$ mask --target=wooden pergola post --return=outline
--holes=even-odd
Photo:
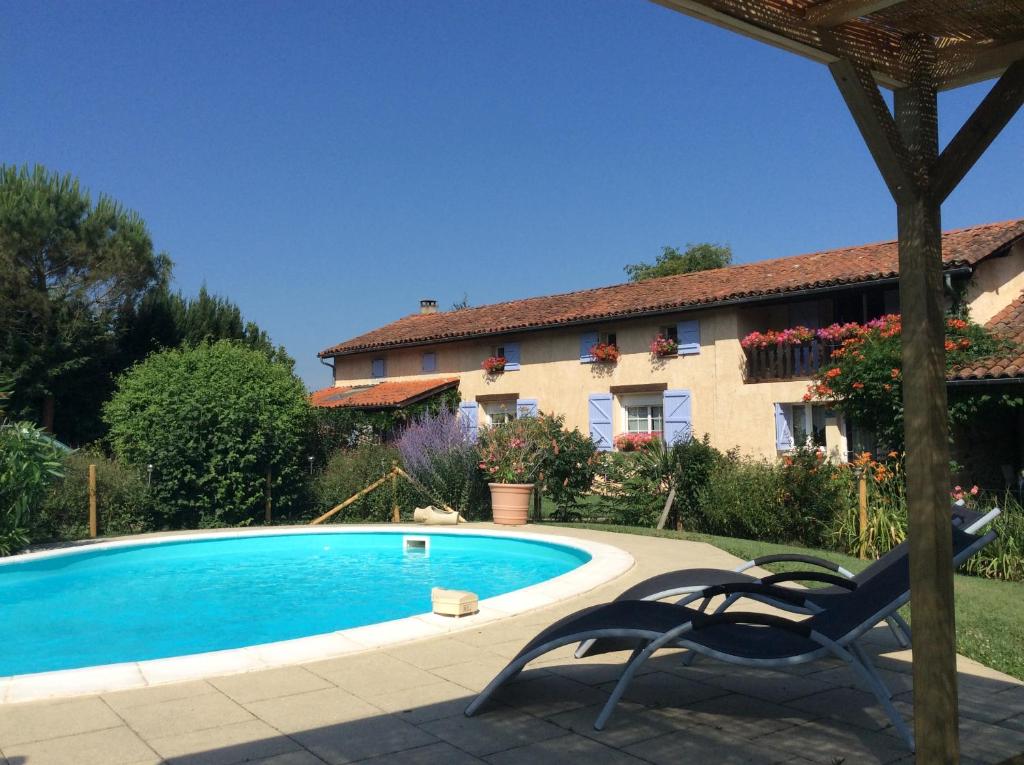
[[[870,72],[843,58],[830,65],[833,76],[897,205],[902,327],[902,364],[911,588],[915,731],[918,763],[954,763],[959,760],[958,715],[952,551],[948,514],[950,480],[944,334],[944,301],[940,205],[1024,101],[1024,62],[1013,63],[943,153],[939,156],[934,44],[927,36],[909,36],[903,39],[900,60],[909,75],[907,85],[894,91],[894,115],[890,113]]]

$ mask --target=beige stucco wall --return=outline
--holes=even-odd
[[[385,358],[388,380],[459,376],[462,400],[495,395],[536,399],[541,410],[564,414],[568,425],[588,433],[588,396],[619,386],[663,383],[667,388],[691,390],[694,434],[708,433],[715,447],[726,449],[738,446],[745,454],[775,456],[774,403],[798,403],[807,389],[807,380],[749,384],[743,382],[744,355],[739,343],[742,312],[736,309],[720,309],[675,316],[599,324],[395,350],[380,354],[363,354],[336,358],[335,379],[337,385],[367,384],[381,381],[370,377],[372,359]],[[699,318],[701,331],[701,353],[660,360],[652,359],[647,348],[659,328],[683,319]],[[615,332],[622,356],[616,365],[579,362],[580,334],[586,331]],[[521,343],[521,369],[488,377],[479,364],[505,341]],[[619,393],[615,395],[613,411],[613,434],[625,431]],[[437,371],[421,373],[421,356],[426,350],[437,353]]]
[[[1013,247],[1007,255],[982,261],[975,269],[965,297],[972,319],[981,324],[985,324],[1020,295],[1024,287],[1024,242],[1020,242]]]

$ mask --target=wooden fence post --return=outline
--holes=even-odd
[[[88,485],[89,507],[89,526],[91,538],[96,538],[98,534],[97,499],[97,472],[95,464],[90,464],[88,468]]]
[[[272,521],[272,472],[269,466],[266,471],[265,496],[265,524],[270,525]]]
[[[400,523],[400,509],[398,501],[399,475],[397,462],[393,464],[392,473],[392,490],[393,494],[392,521],[394,523]]]
[[[859,472],[858,479],[859,511],[859,535],[860,539],[859,558],[864,560],[867,556],[867,533],[868,529],[867,500],[867,470],[862,468]]]

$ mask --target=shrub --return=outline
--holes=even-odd
[[[841,342],[840,346],[832,351],[830,362],[822,365],[804,398],[826,401],[841,411],[851,420],[874,432],[882,443],[898,446],[903,442],[901,319],[900,315],[888,315],[861,325],[835,325],[817,331],[817,337],[829,342]],[[951,369],[1008,348],[1007,342],[996,337],[985,328],[961,318],[950,316],[946,318],[945,334],[946,366]],[[951,401],[950,415],[954,421],[962,421],[971,411],[970,405],[958,406]]]
[[[858,555],[863,547],[866,557],[878,558],[903,541],[906,536],[907,518],[905,479],[902,462],[897,452],[891,452],[887,461],[872,460],[870,453],[863,453],[847,466],[846,482],[848,497],[846,504],[834,517],[833,546],[852,555]],[[867,482],[867,525],[862,534],[860,529],[858,475],[862,470]]]
[[[98,452],[80,450],[66,456],[64,460],[64,478],[53,486],[33,524],[33,539],[37,541],[79,539],[88,536],[88,466],[94,463],[97,467],[98,522],[100,535],[109,536],[143,533],[156,529],[153,507],[145,479],[140,471],[108,458]]]
[[[447,408],[434,413],[425,413],[411,423],[402,431],[395,444],[406,470],[421,483],[433,502],[446,504],[470,519],[485,517],[489,507],[489,491],[480,473],[478,452],[456,414]]]
[[[1024,581],[1024,508],[1012,493],[1006,493],[999,502],[994,496],[985,502],[984,506],[998,505],[1002,510],[1002,514],[994,521],[992,528],[999,534],[998,538],[966,562],[963,572],[988,578],[1017,581]]]
[[[29,543],[29,531],[34,515],[40,508],[51,483],[62,475],[61,451],[56,442],[43,431],[26,422],[8,423],[0,420],[0,555],[9,555]]]
[[[674,484],[676,488],[674,507],[677,517],[682,523],[683,528],[689,528],[697,523],[700,513],[700,498],[711,477],[716,466],[723,457],[722,453],[710,445],[709,437],[706,433],[702,439],[694,439],[676,441],[671,448]]]
[[[303,496],[304,455],[301,446],[310,414],[304,387],[285,364],[273,362],[266,354],[226,341],[156,353],[118,378],[116,392],[104,411],[115,456],[136,468],[154,464],[151,489],[160,527],[183,528],[249,524],[263,515],[266,472],[271,471],[274,505],[279,514],[293,511]]]
[[[332,455],[325,468],[314,480],[312,490],[314,505],[311,517],[318,516],[365,488],[388,473],[401,457],[395,446],[376,443],[365,443],[353,449],[341,450]],[[407,510],[416,505],[427,504],[430,500],[406,481],[400,480],[387,482],[350,505],[329,520],[333,523],[366,522],[385,522],[391,520],[394,505]]]
[[[555,519],[564,520],[577,516],[582,496],[588,492],[593,484],[597,459],[596,446],[589,436],[582,434],[578,429],[566,430],[564,416],[542,414],[537,418],[538,425],[548,444],[537,479],[543,495],[548,497],[556,504]]]
[[[743,458],[733,451],[716,461],[704,486],[698,493],[698,530],[713,534],[821,547],[832,536],[835,516],[843,512],[850,498],[844,467],[830,463],[816,449],[800,449],[776,462]]]
[[[596,464],[598,477],[600,481],[601,508],[619,524],[630,526],[655,526],[664,506],[666,487],[661,462],[665,448],[662,442],[656,440],[641,452],[610,452],[601,454]]]
[[[709,480],[698,493],[697,531],[719,535],[773,541],[787,541],[784,501],[785,495],[781,472],[776,466],[765,460],[745,459],[734,450],[725,454],[712,469]]]
[[[538,417],[522,417],[510,422],[482,428],[479,435],[480,468],[489,482],[513,484],[525,484],[537,481],[549,447],[544,427]]]

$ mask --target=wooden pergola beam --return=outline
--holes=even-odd
[[[1024,103],[1024,58],[1011,64],[937,159],[931,180],[932,192],[939,204],[950,194]]]
[[[834,27],[857,18],[863,17],[905,1],[906,0],[825,0],[807,8],[804,18],[810,26],[826,29]]]
[[[848,60],[840,59],[829,65],[831,73],[866,144],[894,199],[898,199],[907,192],[914,183],[912,166],[892,115],[870,73]]]

